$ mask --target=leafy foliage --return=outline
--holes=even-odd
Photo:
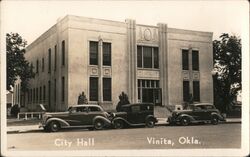
[[[80,95],[79,93],[78,100],[78,105],[81,104],[88,104],[88,101],[84,92],[83,91]]]
[[[126,95],[123,91],[119,96],[119,101],[116,108],[117,112],[120,112],[121,110],[121,106],[128,104],[130,104],[130,102],[129,102],[127,94]]]
[[[11,86],[14,86],[15,80],[16,82],[18,75],[22,81],[21,85],[21,89],[22,91],[26,91],[28,88],[28,83],[29,79],[33,78],[35,74],[34,73],[31,66],[24,56],[25,52],[25,47],[27,44],[27,42],[17,33],[7,33],[6,36],[6,42],[7,62],[7,90],[11,90]]]
[[[214,88],[215,104],[219,110],[220,109],[223,112],[227,112],[228,109],[231,103],[233,102],[237,95],[238,91],[240,91],[242,87],[241,78],[241,44],[241,39],[233,35],[231,36],[225,33],[220,36],[220,40],[214,40],[213,42],[214,64],[214,71],[215,73],[213,77],[214,81]]]

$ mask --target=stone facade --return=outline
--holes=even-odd
[[[25,106],[31,110],[35,110],[37,105],[43,103],[50,111],[63,111],[69,106],[76,104],[80,93],[84,91],[90,104],[91,103],[102,105],[106,109],[114,109],[119,100],[118,96],[123,91],[128,94],[130,102],[141,102],[147,100],[152,100],[162,105],[172,105],[183,104],[183,80],[189,80],[189,93],[193,95],[193,81],[199,81],[199,102],[209,102],[213,103],[213,88],[211,72],[213,67],[212,44],[212,33],[169,28],[166,24],[160,23],[156,26],[152,26],[137,24],[135,20],[128,19],[124,22],[120,22],[88,18],[68,15],[62,19],[58,20],[58,22],[27,47],[25,56],[33,65],[36,74],[35,78],[30,81],[30,90],[25,95]],[[90,65],[90,42],[94,42],[98,43],[98,64],[94,65]],[[94,101],[90,101],[90,78],[97,78],[98,82],[98,100]],[[111,43],[111,66],[103,65],[103,58],[104,54],[103,43]],[[111,79],[111,99],[107,101],[102,100],[105,93],[103,82],[103,78],[107,78]],[[143,55],[150,54],[152,61],[148,61],[148,56],[142,56],[142,62],[146,64],[146,59],[153,68],[147,68],[138,66],[138,52],[140,48],[144,50]],[[182,70],[182,49],[188,50],[189,70]],[[192,70],[192,50],[198,51],[199,70]],[[150,53],[145,51],[150,49]],[[146,97],[155,97],[149,99]]]

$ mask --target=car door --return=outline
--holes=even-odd
[[[196,121],[202,120],[203,111],[201,107],[199,106],[194,106],[193,109],[192,113],[188,114],[190,115],[196,120],[198,120]]]
[[[140,108],[140,106],[138,105],[131,105],[129,111],[127,113],[127,119],[129,123],[133,124],[137,124],[142,123],[139,116]]]
[[[102,111],[99,107],[93,106],[89,106],[88,109],[88,115],[86,120],[88,125],[92,125],[93,123],[93,119],[97,116],[99,115],[102,116]]]
[[[86,119],[88,115],[86,114],[88,114],[87,111],[87,107],[80,106],[82,107],[75,107],[75,109],[70,111],[72,112],[69,113],[69,123],[73,126],[78,126],[87,125],[87,121]]]

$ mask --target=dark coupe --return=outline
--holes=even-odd
[[[219,121],[224,121],[224,118],[219,111],[219,110],[216,109],[214,105],[207,103],[197,103],[199,104],[195,104],[189,105],[187,109],[186,110],[182,110],[174,111],[171,116],[168,117],[168,121],[170,125],[179,124],[183,125],[184,126],[188,125],[191,123],[197,123],[202,122],[211,123],[215,125],[217,125]]]
[[[130,104],[124,105],[121,107],[121,112],[113,113],[114,119],[113,117],[112,123],[115,129],[120,129],[126,126],[134,126],[145,125],[148,127],[154,127],[154,126],[157,121],[157,120],[154,116],[154,105],[151,103],[138,103],[134,104]]]
[[[103,110],[101,106],[95,105],[78,105],[74,106],[70,106],[67,112],[44,113],[42,122],[39,127],[42,127],[47,131],[55,132],[62,128],[77,127],[84,127],[86,128],[100,130],[111,125],[111,121],[109,120],[110,116],[108,113]]]

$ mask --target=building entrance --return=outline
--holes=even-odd
[[[148,102],[152,103],[156,105],[162,105],[162,91],[160,87],[159,89],[159,80],[138,80],[138,101],[141,102]]]

